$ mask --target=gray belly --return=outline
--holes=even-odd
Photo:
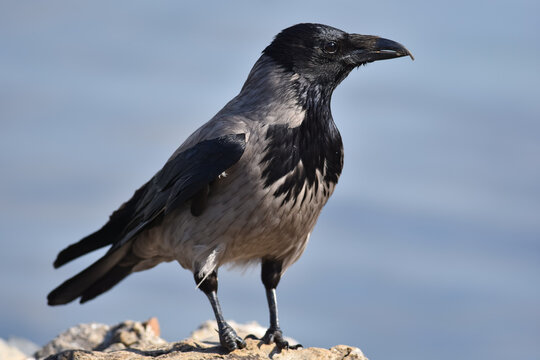
[[[261,179],[262,170],[259,165],[262,149],[249,149],[254,152],[250,164],[241,161],[212,185],[206,208],[201,215],[196,217],[191,214],[189,202],[163,220],[162,224],[141,235],[134,245],[135,253],[146,260],[135,269],[140,270],[157,265],[159,262],[177,260],[183,267],[198,272],[202,267],[207,271],[228,263],[236,265],[246,265],[266,257],[283,260],[284,269],[297,260],[304,250],[319,213],[333,191],[334,185],[323,185],[322,180],[317,187],[305,184],[298,197],[284,201],[285,194],[275,197],[276,189],[283,183],[284,179],[266,187]]]

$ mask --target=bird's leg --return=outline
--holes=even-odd
[[[203,277],[199,276],[199,272],[195,272],[194,278],[200,289],[205,293],[209,300],[216,318],[219,336],[221,345],[230,351],[240,348],[244,348],[246,345],[245,341],[239,337],[232,327],[224,320],[222,312],[217,295],[218,281],[217,276],[217,272],[214,271],[203,280]]]
[[[266,294],[270,313],[270,327],[266,332],[262,340],[267,344],[274,342],[279,349],[286,349],[290,348],[295,349],[302,346],[300,344],[291,346],[288,343],[283,337],[282,331],[279,326],[278,313],[276,295],[276,289],[281,277],[282,265],[282,261],[263,259],[262,261],[261,278],[266,290]]]

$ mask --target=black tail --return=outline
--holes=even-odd
[[[62,250],[57,256],[56,260],[54,261],[53,266],[57,268],[76,258],[103,247],[112,244],[119,234],[121,232],[113,226],[111,226],[111,221],[107,222],[101,229]]]
[[[69,246],[60,252],[53,264],[55,268],[59,267],[74,259],[105,246],[110,245],[121,239],[124,234],[129,230],[128,226],[133,219],[140,201],[145,194],[148,182],[136,191],[130,200],[125,203],[111,215],[109,221],[99,230],[87,236],[76,243]]]
[[[74,259],[105,246],[112,245],[111,249],[101,258],[83,271],[61,284],[48,295],[48,305],[66,304],[81,296],[81,303],[92,299],[111,288],[131,273],[133,268],[140,260],[131,253],[131,239],[134,235],[130,236],[132,228],[137,225],[136,216],[140,201],[145,195],[148,182],[136,191],[130,200],[125,203],[111,215],[109,221],[99,230],[62,250],[58,255],[53,266],[57,268]]]
[[[93,299],[98,296],[110,289],[126,277],[132,272],[134,265],[129,265],[123,266],[117,265],[107,273],[88,288],[81,294],[80,304],[81,304]]]
[[[55,305],[66,304],[81,296],[81,302],[89,300],[104,292],[109,289],[131,273],[134,263],[130,263],[126,266],[120,266],[119,263],[123,265],[127,255],[131,248],[131,244],[129,243],[121,247],[109,252],[90,266],[75,276],[67,280],[51,292],[47,297],[49,305]]]

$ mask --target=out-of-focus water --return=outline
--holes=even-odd
[[[328,2],[316,1],[257,3],[247,1],[188,4],[173,1],[143,2],[3,1],[0,9],[0,337],[21,336],[42,344],[76,323],[94,321],[107,323],[158,316],[167,341],[182,338],[213,314],[204,296],[195,287],[190,273],[171,263],[131,276],[112,291],[85,305],[46,306],[46,293],[98,257],[98,253],[54,271],[51,264],[59,250],[101,226],[111,212],[157,171],[185,137],[219,110],[238,91],[261,51],[278,31],[297,22],[322,22],[353,32],[377,34],[404,43],[416,56],[416,62],[403,59],[374,63],[353,72],[334,93],[333,114],[345,144],[345,168],[337,190],[323,212],[303,258],[289,269],[278,289],[281,322],[285,332],[305,345],[326,347],[341,343],[360,346],[371,359],[538,359],[540,355],[540,106],[540,27],[538,2],[521,0],[484,2]],[[266,303],[258,269],[220,272],[220,297],[227,318],[267,324]]]

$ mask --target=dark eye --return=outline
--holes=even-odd
[[[324,52],[332,54],[338,51],[338,44],[334,41],[329,41],[324,45],[323,50]]]

